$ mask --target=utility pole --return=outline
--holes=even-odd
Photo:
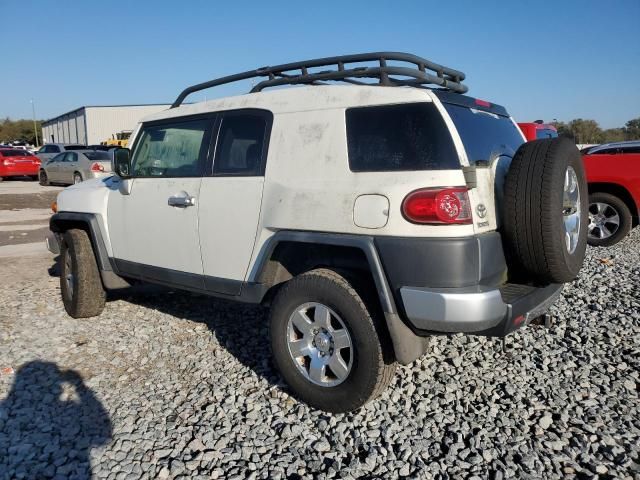
[[[39,147],[39,142],[37,130],[35,112],[35,105],[33,99],[30,100],[32,107],[32,114],[34,130],[36,144],[36,148]]]

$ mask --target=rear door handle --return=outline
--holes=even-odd
[[[178,195],[172,196],[168,198],[168,205],[174,207],[184,208],[196,205],[196,198],[191,196],[185,192],[181,192]]]

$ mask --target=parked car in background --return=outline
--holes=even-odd
[[[58,154],[65,151],[86,149],[87,147],[84,145],[73,144],[53,143],[43,145],[38,151],[36,155],[40,159],[42,163],[53,158]]]
[[[607,246],[615,244],[624,238],[632,228],[638,225],[640,202],[640,141],[629,141],[604,144],[590,148],[583,156],[589,191],[589,216],[588,239],[589,244],[595,246]]]
[[[33,180],[37,179],[40,166],[40,160],[28,151],[24,150],[9,148],[0,148],[0,181],[8,177],[30,176]]]
[[[558,135],[556,127],[550,124],[546,124],[541,120],[536,120],[535,122],[527,123],[517,123],[523,133],[528,142],[530,141],[543,138],[553,138],[558,137]]]
[[[68,185],[71,184],[76,184],[88,179],[104,177],[110,175],[111,169],[111,161],[112,157],[111,153],[103,151],[83,149],[84,150],[73,150],[60,153],[46,162],[43,162],[39,170],[39,180],[41,185],[47,185],[51,183]]]

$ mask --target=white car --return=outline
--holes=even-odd
[[[572,142],[561,138],[525,143],[521,132],[503,107],[465,95],[464,74],[413,55],[389,52],[327,58],[258,69],[186,88],[170,109],[145,118],[132,135],[130,148],[115,151],[114,176],[71,186],[59,194],[48,241],[51,251],[61,253],[61,291],[66,311],[73,317],[91,317],[103,312],[106,290],[126,288],[133,279],[240,301],[270,305],[270,337],[275,363],[294,394],[315,407],[338,413],[356,409],[383,391],[392,378],[396,362],[407,364],[426,352],[428,336],[460,332],[501,337],[531,322],[538,323],[567,282],[578,274],[586,247],[587,193],[580,155]],[[250,94],[193,104],[181,104],[188,94],[234,81],[260,78]],[[262,91],[282,84],[303,86]]]

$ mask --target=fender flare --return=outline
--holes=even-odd
[[[357,248],[365,254],[376,288],[397,361],[402,364],[410,363],[425,353],[427,347],[428,339],[417,335],[405,324],[398,312],[392,291],[390,287],[375,245],[373,237],[369,236],[312,232],[286,231],[278,231],[263,245],[254,264],[249,273],[248,282],[257,282],[260,277],[278,244],[282,242],[296,242]]]
[[[52,216],[49,223],[50,229],[53,232],[59,237],[61,233],[67,230],[66,226],[71,225],[84,224],[87,228],[93,248],[96,260],[104,286],[108,289],[117,289],[129,287],[131,285],[119,276],[115,272],[106,248],[106,244],[104,240],[100,226],[100,215],[91,213],[71,212],[59,212]]]

